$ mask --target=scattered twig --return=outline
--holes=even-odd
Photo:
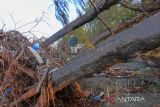
[[[12,102],[12,103],[9,104],[9,107],[13,107],[17,104],[21,103],[21,102],[26,100],[30,98],[36,94],[37,94],[36,91],[36,87],[35,87],[31,89],[21,96],[22,97],[17,98],[17,100]]]
[[[4,21],[4,19],[2,19],[2,26],[1,30],[4,31],[4,28],[6,25]]]

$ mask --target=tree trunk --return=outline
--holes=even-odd
[[[122,60],[122,62],[125,58],[129,58],[128,56],[136,52],[141,51],[147,51],[156,48],[160,46],[160,12],[155,15],[145,20],[139,24],[127,30],[117,34],[116,35],[109,38],[104,42],[98,45],[93,49],[91,49],[77,57],[71,62],[65,65],[61,68],[53,72],[52,73],[51,77],[53,84],[54,87],[58,89],[63,87],[69,84],[74,81],[79,79],[85,76],[104,70],[105,68],[110,66]]]
[[[47,39],[41,44],[43,48],[44,47],[45,47],[51,44],[65,35],[70,32],[91,21],[96,18],[98,14],[99,14],[103,11],[109,8],[113,5],[117,3],[117,2],[121,0],[100,0],[97,4],[96,6],[98,10],[98,11],[95,9],[94,8],[88,11],[83,15],[72,22],[65,27],[60,30],[51,36]]]

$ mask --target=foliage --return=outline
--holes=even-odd
[[[108,26],[111,28],[112,28],[116,27],[119,23],[132,18],[136,15],[136,12],[133,11],[125,8],[120,5],[115,5],[114,7],[113,5],[110,9],[105,11],[98,16],[102,18],[107,25]],[[84,26],[80,27],[81,28],[74,30],[76,31],[73,31],[76,36],[78,37],[79,43],[84,43],[95,37],[97,35],[104,31],[108,30],[100,20],[97,19],[93,20],[93,21],[89,23]],[[88,10],[92,8],[91,4],[88,1],[87,4],[85,8]],[[70,38],[70,36],[67,36],[65,38],[68,42]],[[95,0],[94,4],[96,2]]]
[[[55,5],[55,15],[56,17],[63,25],[67,25],[69,22],[69,15],[70,17],[69,11],[70,13],[69,6],[70,4],[74,5],[78,14],[81,14],[81,11],[84,10],[85,2],[85,0],[53,0],[53,1]]]
[[[102,20],[103,18],[103,20],[107,25],[108,26],[111,28],[112,28],[116,27],[119,23],[132,18],[136,15],[136,12],[133,11],[125,8],[119,5],[114,5],[116,6],[112,6],[109,10],[105,11],[102,13],[101,13],[99,17],[101,17]],[[93,21],[88,24],[87,24],[86,28],[87,26],[90,36],[92,36],[93,37],[104,31],[108,30],[100,20],[97,19]]]
[[[85,41],[89,40],[89,34],[87,30],[86,30],[84,26],[83,26],[78,29],[74,31],[73,30],[73,35],[75,35],[78,39],[78,43],[80,43],[80,44],[85,42]],[[65,39],[68,41],[69,41],[71,37],[72,36],[68,35],[64,37],[66,38]]]

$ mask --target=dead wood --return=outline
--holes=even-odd
[[[157,14],[145,20],[139,24],[127,30],[117,34],[113,37],[108,38],[105,42],[98,45],[93,49],[91,49],[77,57],[71,62],[65,65],[61,68],[57,70],[52,73],[52,79],[53,85],[58,88],[57,89],[68,84],[85,76],[92,74],[96,72],[101,71],[105,68],[114,64],[129,57],[129,55],[130,55],[138,51],[145,51],[150,50],[156,48],[160,46],[160,20],[160,12],[157,13]]]

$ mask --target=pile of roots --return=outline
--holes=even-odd
[[[89,95],[82,91],[78,83],[76,82],[72,83],[68,86],[63,88],[62,90],[56,91],[55,91],[49,78],[44,82],[41,84],[43,75],[45,70],[48,66],[47,67],[44,63],[43,65],[39,65],[36,59],[27,47],[32,45],[32,43],[28,41],[28,39],[21,35],[19,32],[15,31],[11,31],[5,32],[1,31],[0,34],[0,105],[4,107],[15,107],[13,106],[20,107],[33,107],[31,106],[40,107],[49,107],[47,106],[56,107],[80,107],[88,104],[85,97]],[[50,62],[51,60],[50,66],[54,66],[59,67],[61,66],[65,63],[59,58],[51,57],[55,55],[51,55],[49,56]]]

